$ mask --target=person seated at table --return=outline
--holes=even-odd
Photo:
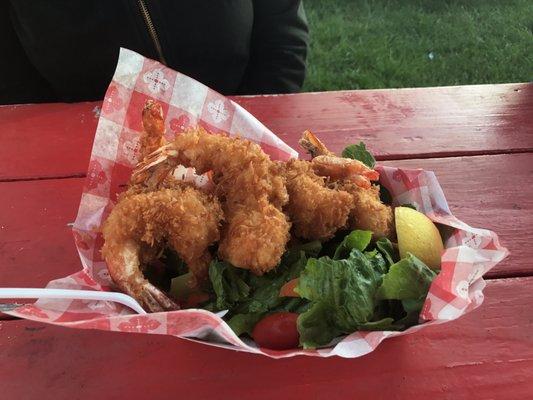
[[[76,1],[46,0],[11,0],[0,3],[0,53],[3,59],[0,65],[0,104],[64,101],[69,102],[102,99],[114,72],[120,47],[127,48],[162,62],[171,68],[190,76],[225,95],[243,94],[290,93],[300,91],[305,75],[305,63],[308,44],[308,28],[302,4],[299,0],[199,0],[180,1],[164,0],[98,0]]]

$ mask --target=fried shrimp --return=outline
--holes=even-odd
[[[167,246],[175,250],[184,261],[195,277],[201,279],[205,277],[211,257],[207,248],[219,239],[219,224],[222,219],[222,210],[216,199],[191,187],[177,186],[156,191],[137,192],[137,190],[128,191],[122,196],[103,226],[104,245],[102,249],[102,253],[107,262],[110,275],[119,288],[139,301],[141,305],[152,312],[177,309],[176,304],[143,277],[142,268],[156,252],[145,249],[157,249]]]
[[[327,187],[325,178],[317,175],[314,171],[312,163],[298,160],[290,160],[286,164],[280,163],[280,167],[287,178],[287,188],[289,195],[289,202],[285,209],[293,224],[294,234],[298,237],[311,240],[326,240],[332,237],[336,231],[345,226],[352,206],[352,196],[345,191],[332,189]]]
[[[359,161],[335,156],[311,132],[306,132],[300,143],[314,157],[311,161],[291,160],[287,162],[274,162],[254,143],[243,139],[211,134],[200,128],[183,132],[167,143],[164,137],[164,118],[161,104],[148,100],[142,112],[143,132],[140,138],[140,159],[131,176],[128,190],[121,195],[102,228],[104,243],[102,254],[107,262],[110,275],[118,287],[138,300],[147,311],[175,310],[179,306],[145,278],[143,272],[148,264],[156,260],[165,248],[173,249],[185,263],[197,283],[206,278],[211,257],[210,246],[218,244],[218,258],[259,275],[274,269],[278,265],[290,238],[291,221],[295,237],[312,240],[328,240],[339,230],[345,228],[372,230],[377,237],[392,235],[392,210],[379,201],[379,189],[370,182],[379,179],[379,174]],[[177,166],[194,168],[197,174],[208,174],[212,181],[211,189],[200,189],[173,176]]]
[[[350,226],[350,217],[354,212],[354,195],[339,184],[332,184],[332,182],[346,182],[351,191],[351,185],[360,186],[366,189],[371,187],[370,180],[375,180],[379,178],[379,174],[358,161],[335,156],[312,134],[306,130],[300,144],[315,157],[310,161],[291,160],[284,165],[280,162],[280,169],[286,177],[289,196],[289,202],[285,209],[292,222],[295,235],[301,238],[312,240],[326,240],[332,237],[337,230]]]
[[[373,184],[370,188],[366,189],[350,182],[342,182],[341,187],[353,196],[353,205],[350,212],[349,219],[349,229],[355,229],[368,230],[372,231],[375,238],[385,237],[390,238],[394,235],[394,222],[393,211],[391,207],[382,203],[380,199],[379,186]]]
[[[258,145],[242,139],[210,134],[200,128],[177,135],[175,140],[159,149],[138,165],[132,177],[134,182],[146,180],[146,174],[161,182],[178,164],[194,168],[201,174],[211,170],[216,188],[215,192],[223,204],[225,220],[218,250],[219,257],[238,267],[252,270],[255,274],[261,274],[276,267],[284,251],[289,238],[290,223],[281,208],[288,200],[284,177],[276,174],[276,166],[261,149]]]
[[[392,237],[394,230],[394,222],[392,208],[382,203],[379,197],[379,186],[370,183],[379,179],[379,174],[362,163],[356,160],[339,157],[327,149],[325,145],[311,132],[305,131],[299,143],[305,149],[314,157],[311,162],[317,174],[327,176],[331,179],[329,187],[350,194],[352,198],[347,224],[350,229],[358,229],[371,230],[376,238],[383,237]]]
[[[358,186],[367,189],[371,187],[371,181],[375,181],[379,179],[379,173],[373,170],[358,160],[340,157],[331,152],[314,134],[309,131],[305,131],[298,143],[313,157],[311,162],[316,173],[322,176],[326,176],[336,181],[339,180],[348,181],[354,183]]]
[[[205,279],[211,257],[208,247],[220,239],[220,226],[223,216],[220,204],[214,195],[205,193],[190,184],[176,180],[171,175],[162,180],[152,179],[148,175],[145,180],[130,181],[128,190],[120,195],[117,203],[102,227],[104,242],[102,253],[107,263],[110,275],[117,286],[140,302],[143,307],[152,312],[177,309],[178,305],[145,278],[143,272],[147,264],[155,260],[164,247],[169,247],[176,251],[186,264],[197,282]],[[141,135],[140,156],[143,158],[164,144],[164,126],[161,105],[149,100],[143,109],[142,118],[144,131]]]

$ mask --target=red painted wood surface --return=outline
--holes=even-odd
[[[40,177],[85,176],[98,119],[99,103],[86,103],[66,104],[58,103],[54,104],[0,106],[0,180],[13,179],[24,179]]]
[[[385,164],[427,169],[435,171],[455,215],[473,226],[491,229],[498,233],[502,242],[511,252],[511,256],[489,273],[489,277],[529,275],[533,273],[533,253],[531,243],[531,227],[533,223],[533,198],[529,188],[533,187],[533,156],[528,153],[503,155],[392,161]],[[0,183],[0,209],[5,211],[1,217],[0,240],[0,286],[42,287],[49,281],[75,272],[81,268],[70,229],[66,224],[74,221],[80,200],[83,178],[11,182]]]
[[[0,287],[42,287],[50,280],[66,276],[81,269],[81,266],[69,223],[74,222],[79,204],[84,179],[64,179],[10,182],[0,183],[0,240]]]
[[[484,306],[456,322],[433,327],[413,335],[387,341],[375,352],[357,360],[300,358],[275,360],[203,346],[170,337],[73,330],[23,321],[0,321],[0,398],[167,398],[363,398],[495,398],[502,399],[529,398],[533,392],[533,312],[533,262],[531,226],[533,222],[533,83],[414,89],[354,91],[275,96],[240,97],[236,100],[294,147],[303,129],[315,130],[335,152],[351,142],[363,139],[380,160],[389,165],[435,170],[455,215],[472,225],[495,230],[512,255],[491,272]],[[0,182],[0,200],[0,286],[44,286],[48,281],[79,270],[80,265],[68,223],[74,221],[81,193],[84,176],[97,122],[95,103],[0,106]],[[523,278],[500,279],[511,275]]]
[[[361,140],[365,141],[378,159],[389,159],[410,158],[414,155],[432,157],[446,155],[479,154],[533,150],[533,84],[510,84],[504,85],[459,86],[416,89],[395,89],[329,92],[280,96],[267,96],[238,99],[239,103],[262,121],[291,146],[295,147],[303,129],[309,129],[329,142],[332,151],[341,151],[346,144]]]
[[[97,399],[176,398],[199,399],[355,399],[529,399],[533,390],[533,321],[531,307],[533,300],[533,278],[491,280],[486,290],[486,299],[481,308],[456,321],[433,327],[419,333],[386,341],[373,353],[358,359],[313,359],[301,357],[281,360],[273,360],[253,355],[212,348],[170,337],[74,330],[24,321],[1,322],[0,341],[0,385],[4,399]]]
[[[533,150],[533,84],[508,84],[430,88],[329,92],[308,94],[240,97],[235,99],[294,148],[303,129],[311,129],[325,139],[336,152],[353,141],[364,140],[379,159],[392,159],[449,155],[503,153]],[[85,175],[96,126],[95,108],[100,103],[79,103],[75,104],[62,104],[7,106],[0,107],[0,180],[63,176],[80,176]],[[20,143],[24,143],[24,155],[20,154]]]
[[[434,171],[442,187],[453,214],[460,219],[474,227],[490,229],[498,233],[500,240],[510,251],[511,255],[487,275],[491,277],[533,275],[533,251],[529,249],[532,240],[533,212],[533,153],[499,155],[459,157],[432,159],[401,160],[387,161],[382,164],[408,168],[420,168]]]

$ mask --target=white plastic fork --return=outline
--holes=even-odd
[[[111,301],[125,305],[139,314],[146,314],[146,312],[135,299],[123,293],[83,290],[43,288],[0,288],[0,299],[59,299],[82,300],[88,300]],[[11,304],[4,304],[4,306],[10,306]]]

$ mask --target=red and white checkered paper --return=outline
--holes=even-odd
[[[378,167],[382,183],[392,194],[395,204],[412,203],[434,221],[455,228],[452,235],[445,243],[441,271],[432,284],[420,317],[421,324],[402,332],[357,332],[337,340],[328,347],[315,350],[301,350],[274,351],[258,348],[252,341],[239,338],[219,316],[204,310],[194,309],[139,315],[119,304],[102,301],[60,300],[38,300],[35,304],[22,306],[10,313],[19,317],[73,328],[169,335],[195,340],[215,346],[280,358],[301,355],[327,357],[335,355],[350,358],[359,357],[372,351],[386,338],[412,333],[429,325],[455,319],[482,304],[485,283],[481,276],[507,256],[508,251],[500,245],[496,234],[488,230],[473,228],[455,218],[451,213],[434,173],[420,170],[405,170],[387,167]],[[298,155],[243,108],[200,83],[161,64],[128,50],[122,49],[115,74],[104,99],[77,218],[73,228],[73,232],[83,269],[75,274],[49,283],[46,287],[108,291],[113,290],[106,264],[100,253],[103,240],[98,230],[114,205],[117,193],[121,191],[127,181],[136,162],[141,128],[141,110],[146,100],[152,98],[162,103],[168,139],[189,126],[202,125],[210,132],[237,135],[258,143],[272,159],[285,160]]]

